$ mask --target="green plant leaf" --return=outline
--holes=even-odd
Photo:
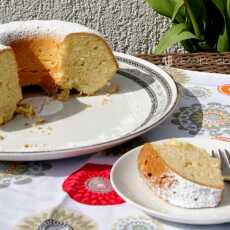
[[[204,37],[204,33],[205,27],[207,20],[206,8],[205,3],[207,1],[201,0],[184,0],[184,2],[187,14],[188,14],[188,21],[190,21],[192,25],[193,30],[197,37],[198,37],[201,39],[205,38]]]
[[[182,4],[183,6],[184,0],[146,0],[147,3],[155,10],[160,14],[171,18],[174,17],[174,19],[178,21],[179,22],[184,21],[185,17],[183,9],[182,11],[181,8]]]
[[[224,52],[229,50],[229,39],[227,29],[226,27],[223,34],[220,34],[217,45],[217,51],[222,52]]]
[[[183,23],[179,23],[181,24],[173,24],[171,28],[167,31],[161,39],[159,43],[156,48],[155,47],[154,53],[159,54],[166,50],[169,47],[176,43],[189,39],[197,39],[197,35],[196,37],[194,34],[187,30],[187,25]]]
[[[181,8],[184,4],[184,2],[182,1],[177,1],[177,2],[174,7],[172,16],[170,17],[172,17],[172,21],[174,21],[179,12]]]
[[[205,51],[217,51],[221,52],[230,50],[230,0],[144,0],[154,9],[159,13],[172,19],[173,25],[165,34],[162,38],[155,50],[156,53],[161,53],[167,48],[175,43],[180,42],[183,44],[186,49],[192,52]]]
[[[229,49],[229,43],[228,26],[227,9],[227,7],[226,0],[212,0],[212,1],[219,10],[222,15],[223,18],[225,23],[224,24],[223,30],[221,34],[219,36],[217,44],[217,51],[221,52],[228,51]]]
[[[222,14],[225,18],[225,11],[226,7],[225,3],[226,5],[226,0],[212,0],[212,1],[216,6]]]
[[[230,0],[227,0],[226,6],[227,12],[228,17],[230,18]]]

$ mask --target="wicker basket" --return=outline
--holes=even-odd
[[[155,55],[138,55],[138,58],[139,57],[146,60],[158,65],[165,65],[173,67],[192,70],[199,71],[213,72],[218,73],[230,74],[230,52],[225,52],[227,53],[201,53],[177,54]]]

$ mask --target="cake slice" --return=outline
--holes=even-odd
[[[219,160],[211,157],[206,151],[195,146],[187,143],[172,140],[162,144],[145,144],[138,155],[138,168],[140,173],[144,180],[149,186],[155,194],[164,200],[173,205],[185,208],[196,208],[215,207],[220,203],[224,187],[224,182],[221,173]]]
[[[7,48],[3,48],[0,44],[0,50],[2,47],[0,58],[0,90],[1,94],[0,101],[0,124],[2,124],[8,121],[12,118],[17,106],[17,104],[21,99],[22,98],[21,89],[19,82],[17,70],[17,66],[14,54],[11,49]]]

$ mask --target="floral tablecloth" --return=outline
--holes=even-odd
[[[174,114],[158,127],[144,135],[118,147],[92,155],[57,161],[37,162],[0,162],[0,230],[9,230],[13,229],[26,230],[92,230],[96,229],[107,230],[145,230],[168,229],[230,229],[230,224],[207,226],[194,226],[171,223],[151,218],[144,213],[125,202],[115,193],[110,183],[109,175],[112,165],[118,157],[129,149],[148,141],[171,137],[182,137],[203,136],[224,141],[230,141],[230,78],[226,75],[195,72],[167,68],[178,84],[182,96],[179,104]]]

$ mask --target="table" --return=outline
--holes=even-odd
[[[75,158],[55,161],[37,162],[0,162],[0,230],[16,229],[25,230],[89,230],[93,229],[110,230],[138,230],[173,229],[230,229],[230,224],[207,226],[195,226],[171,223],[151,218],[144,213],[125,202],[114,192],[109,180],[109,175],[112,165],[118,157],[129,149],[148,141],[172,137],[204,137],[226,141],[230,141],[230,84],[228,75],[182,70],[164,67],[174,78],[178,84],[179,89],[182,96],[175,112],[161,125],[142,136],[122,145],[109,150],[94,154]]]

